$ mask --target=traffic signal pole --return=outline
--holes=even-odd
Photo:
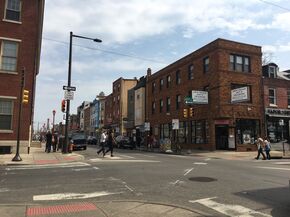
[[[21,81],[19,97],[19,105],[18,122],[17,139],[17,141],[16,154],[12,160],[13,161],[22,161],[22,160],[19,154],[20,139],[20,135],[21,127],[20,128],[22,114],[23,94],[23,89],[25,81],[25,69],[23,68],[22,70]]]

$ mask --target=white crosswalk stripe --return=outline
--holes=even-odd
[[[64,163],[54,164],[36,165],[31,165],[15,166],[11,166],[4,169],[8,171],[14,170],[17,170],[40,169],[60,168],[65,168],[78,167],[82,167],[91,166],[90,164],[81,162],[74,162],[70,163]]]

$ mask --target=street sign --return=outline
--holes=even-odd
[[[179,119],[172,119],[172,129],[174,130],[178,130],[179,128]]]
[[[76,91],[76,87],[68,86],[63,86],[63,90],[74,91]]]
[[[193,100],[192,97],[188,96],[187,95],[184,99],[184,103],[187,105],[192,105],[193,104]]]
[[[145,131],[150,131],[150,122],[145,122],[144,125]]]
[[[74,92],[73,92],[66,90],[65,89],[64,99],[67,100],[73,100],[74,96]]]

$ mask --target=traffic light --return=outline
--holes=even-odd
[[[61,111],[64,112],[65,112],[66,108],[66,104],[65,100],[62,100],[61,107]]]
[[[29,100],[29,91],[24,89],[23,88],[23,92],[22,103],[24,104],[28,104]]]
[[[193,117],[194,115],[194,110],[191,106],[191,108],[189,108],[189,117]]]
[[[186,118],[188,117],[188,110],[189,109],[185,108],[183,110],[183,117]]]

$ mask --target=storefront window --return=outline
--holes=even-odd
[[[253,144],[257,138],[260,132],[260,127],[259,120],[243,119],[237,119],[236,124],[236,135],[237,143],[240,144]]]
[[[171,124],[161,124],[160,127],[160,139],[164,139],[166,138],[170,139],[171,135]]]
[[[191,124],[191,143],[196,144],[201,144],[208,143],[209,139],[209,129],[208,122],[205,120],[199,120],[197,121],[192,121]]]
[[[284,122],[284,126],[281,126],[279,123],[280,119],[278,118],[270,118],[267,122],[267,135],[269,138],[271,143],[277,143],[282,141],[282,129],[283,131],[283,140],[289,140],[289,133],[287,129],[289,129],[289,122],[287,119],[282,122]]]
[[[178,142],[181,143],[186,143],[188,132],[187,126],[186,122],[181,122],[179,123],[178,138]]]

